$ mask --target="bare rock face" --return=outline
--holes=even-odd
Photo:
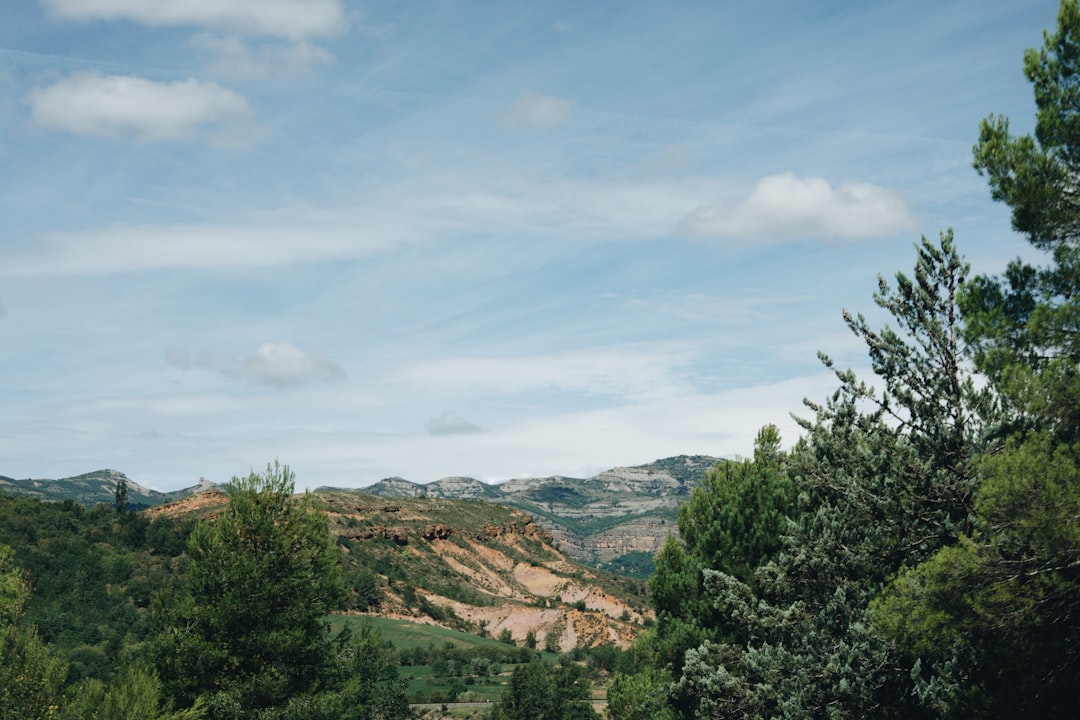
[[[631,520],[614,528],[589,537],[588,544],[596,561],[606,563],[620,556],[636,552],[642,552],[655,555],[664,544],[669,537],[678,535],[677,527],[674,521],[662,518],[646,517]]]
[[[656,554],[670,535],[677,534],[675,521],[677,508],[719,459],[711,456],[679,456],[655,461],[647,465],[614,468],[585,479],[562,476],[514,479],[493,486],[468,477],[450,477],[422,486],[399,478],[388,478],[364,490],[375,495],[479,500],[490,500],[521,509],[532,516],[543,529],[570,557],[589,563],[606,562],[621,555],[637,552]]]
[[[496,635],[507,629],[519,643],[531,633],[543,643],[566,650],[609,643],[627,647],[651,617],[644,582],[609,576],[573,561],[552,545],[553,536],[527,513],[501,503],[447,500],[442,498],[401,498],[392,506],[359,492],[328,491],[318,494],[331,531],[338,536],[345,562],[355,576],[365,576],[378,587],[379,602],[356,610]]]
[[[446,477],[425,486],[429,497],[435,497],[453,499],[481,499],[492,496],[492,487],[476,479],[467,477]]]
[[[442,524],[435,524],[429,525],[423,531],[422,536],[424,539],[429,541],[439,539],[443,540],[449,538],[453,533],[452,528]]]
[[[408,529],[401,527],[376,527],[374,528],[368,528],[352,530],[346,530],[339,533],[344,537],[354,540],[368,540],[380,538],[393,541],[396,545],[405,546],[409,544]]]

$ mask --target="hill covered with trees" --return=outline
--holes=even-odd
[[[552,537],[522,511],[487,502],[423,498],[388,499],[346,490],[296,494],[289,469],[273,464],[262,473],[139,512],[132,511],[123,477],[114,488],[113,503],[87,507],[70,499],[57,502],[0,494],[0,574],[4,579],[2,628],[8,645],[0,665],[19,696],[0,696],[0,717],[34,717],[29,708],[54,709],[41,717],[115,717],[108,708],[138,705],[141,717],[368,717],[344,713],[341,705],[401,710],[405,691],[414,703],[469,695],[492,700],[518,664],[529,663],[541,650],[604,673],[614,668],[610,653],[628,645],[650,618],[643,582],[596,571],[572,561],[551,544]],[[411,621],[430,641],[409,651],[388,645],[374,624],[342,621],[369,616]],[[436,630],[440,627],[459,630],[450,648]],[[462,641],[487,638],[483,647]],[[483,683],[474,693],[465,683]]]

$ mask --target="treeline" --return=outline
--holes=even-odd
[[[1013,227],[1047,255],[1041,267],[1014,260],[1000,275],[971,275],[949,232],[918,244],[914,274],[879,279],[874,301],[892,317],[889,325],[875,329],[863,316],[843,313],[847,326],[865,343],[875,377],[867,381],[821,357],[839,380],[836,392],[821,402],[809,402],[801,438],[786,452],[773,425],[760,430],[752,457],[716,467],[679,512],[680,536],[659,553],[650,586],[658,623],[635,646],[636,667],[616,674],[608,693],[610,716],[616,720],[682,718],[1080,718],[1080,362],[1080,85],[1080,8],[1075,0],[1062,1],[1055,33],[1047,33],[1044,46],[1025,53],[1024,72],[1034,85],[1038,114],[1034,136],[1010,136],[1007,118],[992,116],[983,122],[974,152],[976,169],[988,177],[993,197],[1013,208]]]
[[[294,480],[288,468],[274,463],[262,473],[234,479],[227,487],[228,502],[212,522],[151,521],[128,510],[119,486],[115,508],[101,505],[88,510],[72,502],[48,503],[0,495],[0,718],[77,720],[168,719],[349,720],[405,718],[409,714],[404,681],[398,678],[394,653],[371,626],[348,627],[333,638],[324,617],[343,607],[348,597],[341,570],[341,557],[310,495],[294,500]]]
[[[544,665],[534,633],[516,645],[506,630],[498,642],[471,648],[449,642],[398,649],[370,626],[345,622],[336,637],[324,617],[333,610],[379,606],[383,599],[373,571],[353,560],[358,553],[339,553],[312,496],[292,498],[293,480],[287,468],[274,464],[258,475],[234,479],[227,488],[228,502],[214,520],[200,521],[134,514],[118,485],[115,505],[87,508],[72,501],[46,502],[25,497],[0,495],[0,718],[391,718],[407,715],[405,676],[429,678],[408,700],[419,702],[450,702],[484,686],[483,697],[492,697],[490,687],[507,686],[492,711],[512,718],[518,690],[556,687],[558,703],[545,694],[543,702],[592,718],[589,691],[591,681],[605,681],[625,661],[625,653],[613,645],[576,649]],[[379,553],[363,559],[378,563]]]
[[[140,653],[150,633],[150,608],[155,588],[161,585],[184,550],[193,523],[168,520],[150,521],[131,512],[119,512],[105,504],[89,509],[70,500],[54,503],[0,494],[0,544],[10,549],[7,572],[14,572],[28,594],[23,607],[23,622],[36,627],[41,640],[67,662],[67,684],[87,678],[109,681],[119,664]]]

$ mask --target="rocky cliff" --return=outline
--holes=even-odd
[[[614,468],[589,478],[575,478],[562,476],[514,479],[498,484],[487,484],[472,478],[446,478],[426,485],[413,483],[399,478],[390,478],[363,489],[368,493],[385,497],[417,497],[491,500],[521,509],[535,516],[564,551],[576,559],[593,564],[609,564],[624,555],[638,553],[655,554],[670,535],[678,533],[675,524],[676,510],[709,469],[721,460],[708,456],[676,456],[640,466]]]

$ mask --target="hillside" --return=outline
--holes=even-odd
[[[629,645],[649,616],[643,582],[587,568],[554,547],[552,536],[523,511],[490,502],[436,498],[384,498],[357,491],[321,490],[314,493],[346,558],[347,583],[352,590],[351,612],[370,613],[504,637],[521,645],[531,633],[538,647],[562,650],[606,644]],[[211,491],[144,511],[150,519],[168,517],[187,520],[212,517],[225,501],[223,493]]]
[[[100,503],[113,504],[117,485],[122,479],[127,483],[129,509],[138,510],[177,500],[213,486],[214,485],[204,480],[192,487],[172,492],[160,492],[144,486],[130,479],[122,472],[111,469],[104,469],[71,477],[58,479],[30,478],[24,480],[0,476],[0,492],[48,501],[71,500],[89,507]]]
[[[626,556],[655,555],[669,535],[678,533],[675,524],[676,510],[709,469],[721,460],[708,456],[676,456],[640,466],[615,468],[589,478],[553,477],[516,479],[497,484],[487,484],[472,478],[452,477],[425,484],[413,483],[398,477],[385,479],[362,491],[383,497],[403,497],[489,500],[519,508],[533,515],[568,555],[583,562],[616,568]]]
[[[676,510],[718,458],[707,456],[675,456],[639,466],[614,468],[589,478],[558,476],[514,479],[492,485],[469,477],[449,477],[424,485],[396,477],[385,479],[358,491],[386,498],[417,498],[489,501],[515,507],[533,516],[551,536],[562,552],[581,562],[639,577],[648,575],[652,559],[669,535],[678,534],[675,524]],[[179,500],[216,487],[203,479],[195,486],[168,493],[156,492],[115,470],[101,470],[70,478],[17,480],[0,476],[0,491],[45,500],[72,500],[88,507],[98,503],[112,504],[117,481],[127,481],[130,507],[139,510]],[[319,488],[320,493],[355,492],[349,489]]]

